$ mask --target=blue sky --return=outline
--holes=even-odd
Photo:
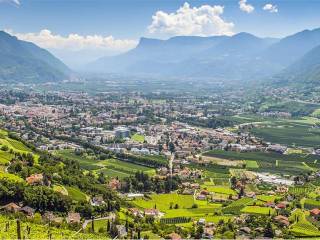
[[[143,36],[157,38],[166,38],[176,35],[199,35],[204,36],[220,34],[233,34],[239,32],[249,32],[258,36],[282,37],[302,30],[320,27],[320,1],[316,0],[210,0],[191,0],[187,1],[173,0],[0,0],[0,28],[4,29],[22,39],[31,41],[54,52],[64,59],[67,51],[83,52],[93,59],[102,54],[112,54],[130,49],[136,45],[139,38]],[[211,22],[198,25],[198,20],[205,16]],[[194,19],[185,22],[184,17],[190,13],[195,15]],[[177,10],[186,7],[185,13],[177,14]],[[205,5],[209,5],[208,9],[201,9]],[[168,26],[168,22],[176,22],[172,25]],[[67,38],[73,33],[76,37]],[[207,17],[211,12],[215,16]],[[267,3],[269,7],[263,10]],[[170,17],[170,13],[176,16]],[[101,45],[95,48],[95,44]],[[158,15],[157,11],[162,11]],[[92,36],[97,36],[93,40]]]

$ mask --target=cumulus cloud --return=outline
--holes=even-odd
[[[184,35],[211,36],[209,35],[232,35],[233,31],[234,23],[225,21],[222,17],[224,11],[224,7],[219,5],[209,6],[211,5],[203,5],[199,7],[191,7],[186,1],[177,11],[172,13],[168,13],[163,11],[157,11],[152,17],[152,23],[148,27],[148,32],[152,34],[163,34],[171,36]]]
[[[20,5],[20,1],[18,0],[0,0],[0,3],[10,3],[15,5],[18,6]]]
[[[18,39],[32,42],[43,48],[52,49],[64,49],[73,51],[88,50],[95,50],[99,49],[104,50],[125,51],[136,46],[137,42],[136,40],[126,39],[116,39],[112,36],[90,35],[69,34],[68,36],[63,36],[52,33],[49,29],[44,29],[37,33],[16,33],[11,30],[4,30],[12,35],[16,36]]]
[[[278,11],[277,5],[274,5],[269,3],[265,5],[264,4],[263,10],[268,11],[271,13],[277,13]]]
[[[239,3],[239,8],[243,11],[247,13],[250,13],[254,11],[254,7],[246,2],[248,1],[246,0],[240,0]]]

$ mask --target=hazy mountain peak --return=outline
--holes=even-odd
[[[70,71],[68,67],[46,50],[39,47],[32,43],[19,40],[15,37],[3,31],[0,31],[0,80],[11,81],[45,82],[52,81],[56,81],[66,79]]]

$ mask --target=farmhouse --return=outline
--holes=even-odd
[[[74,213],[70,212],[69,211],[68,216],[66,219],[67,223],[72,223],[70,224],[75,223],[80,223],[81,218],[79,213]]]
[[[104,204],[105,204],[105,203],[102,196],[95,196],[97,197],[93,197],[91,201],[91,205],[94,206],[100,206]]]
[[[4,211],[11,212],[16,212],[20,210],[20,207],[16,204],[12,202],[8,204],[1,207],[0,209]]]
[[[28,206],[25,206],[21,208],[20,207],[19,211],[22,212],[28,216],[31,217],[34,215],[35,211],[36,210]]]
[[[112,178],[114,179],[111,179],[109,183],[109,187],[114,190],[117,190],[121,188],[121,183],[118,179]]]
[[[284,216],[280,215],[274,217],[275,222],[279,223],[281,225],[286,226],[286,227],[290,225],[288,218]]]
[[[144,215],[146,216],[159,217],[163,216],[163,212],[162,214],[159,210],[155,209],[145,209],[144,211]]]
[[[172,240],[181,240],[182,239],[180,235],[176,233],[172,233],[168,235],[168,238]]]
[[[143,217],[142,213],[139,209],[135,208],[130,208],[128,209],[131,214],[135,217],[139,216],[137,217]]]
[[[316,208],[311,210],[310,211],[310,215],[316,219],[319,219],[320,217],[320,209]]]
[[[41,174],[34,174],[26,178],[27,183],[30,185],[35,185],[39,184],[42,185],[43,183],[43,175]]]

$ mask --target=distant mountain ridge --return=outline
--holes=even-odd
[[[320,28],[312,30],[305,30],[281,39],[269,38],[261,38],[245,32],[230,36],[197,37],[181,36],[175,37],[165,40],[142,38],[136,48],[118,56],[101,58],[96,61],[89,64],[87,69],[97,72],[135,74],[149,74],[161,76],[190,77],[207,78],[226,81],[239,80],[246,80],[269,77],[283,71],[296,62],[308,52],[320,44]]]
[[[308,84],[315,85],[320,85],[320,45],[307,52],[306,54],[283,71],[274,77],[274,82],[288,85],[289,84],[304,85]]]
[[[19,40],[15,37],[3,31],[0,31],[0,82],[12,83],[14,82],[37,83],[41,82],[60,81],[66,79],[71,73],[71,71],[68,67],[46,50],[39,47],[32,43]]]

